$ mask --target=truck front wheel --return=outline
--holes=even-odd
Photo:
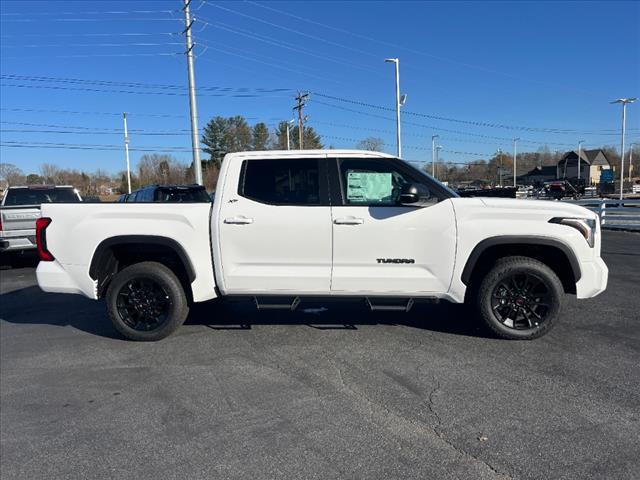
[[[189,310],[185,292],[179,280],[173,272],[163,264],[155,262],[141,262],[125,268],[116,275],[110,284],[106,294],[106,300],[109,316],[116,329],[128,339],[139,341],[155,341],[165,338],[178,328],[185,320]]]
[[[481,317],[488,328],[500,338],[511,339],[534,339],[546,334],[552,327],[559,314],[564,294],[562,283],[554,272],[545,264],[535,259],[527,257],[512,256],[499,259],[494,266],[481,281],[476,291],[476,304]]]

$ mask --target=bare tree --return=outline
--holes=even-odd
[[[62,181],[61,169],[57,166],[52,164],[45,163],[40,165],[39,169],[40,173],[43,178],[45,182],[56,184],[60,184]]]
[[[384,142],[381,138],[377,137],[367,137],[358,143],[357,148],[361,150],[375,151],[379,151],[379,152],[383,151],[384,146]]]
[[[0,182],[4,183],[6,187],[22,183],[24,184],[25,178],[23,171],[19,168],[12,164],[8,163],[0,163]]]

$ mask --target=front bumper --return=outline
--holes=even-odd
[[[576,284],[576,295],[578,299],[591,298],[596,296],[601,293],[606,289],[608,281],[608,268],[601,257],[596,257],[593,261],[580,263],[581,273],[581,278]]]

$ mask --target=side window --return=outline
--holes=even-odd
[[[390,161],[373,159],[341,159],[340,164],[340,174],[345,205],[380,206],[393,206],[398,205],[401,190],[404,184],[413,184],[417,186],[422,201],[427,201],[430,196],[428,187],[407,172],[403,171]]]
[[[243,163],[238,194],[242,196],[260,202],[275,205],[320,205],[319,161],[315,159],[276,159],[272,160],[247,160]]]
[[[126,202],[130,203],[133,202],[137,201],[136,200],[137,195],[138,197],[139,192],[133,192],[127,197]]]

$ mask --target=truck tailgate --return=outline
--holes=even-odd
[[[0,207],[0,214],[2,227],[2,231],[6,232],[20,230],[35,230],[35,225],[36,219],[40,217],[40,206],[6,206]]]

